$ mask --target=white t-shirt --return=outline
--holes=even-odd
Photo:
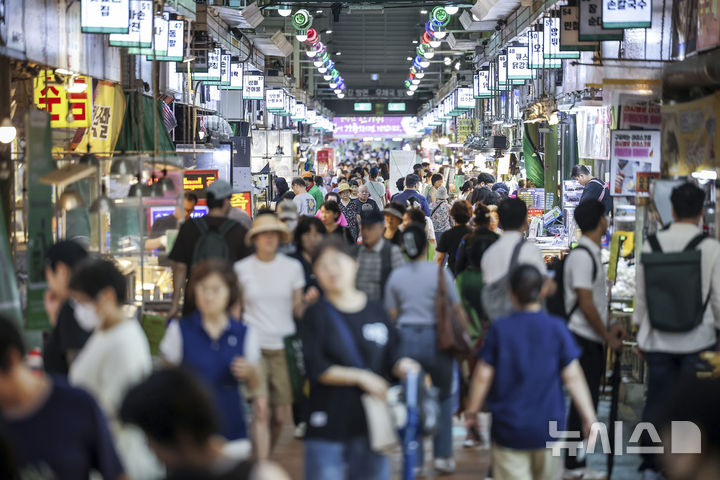
[[[182,361],[183,357],[183,348],[182,333],[177,321],[172,321],[168,326],[159,347],[164,359],[170,363],[178,366]],[[245,359],[252,365],[257,365],[260,363],[261,353],[256,333],[254,328],[248,326],[247,332],[245,336],[243,350]]]
[[[298,215],[303,216],[311,216],[315,214],[317,210],[316,202],[313,196],[312,196],[306,192],[302,192],[294,197],[293,200],[297,207],[298,211]]]
[[[259,342],[260,348],[268,350],[280,350],[284,348],[283,338],[296,332],[292,308],[292,299],[294,291],[305,287],[305,275],[301,264],[296,260],[279,253],[272,262],[262,262],[254,254],[236,263],[234,267],[242,290],[243,306],[243,317],[246,323],[255,330]]]
[[[607,327],[608,314],[607,285],[605,273],[602,263],[600,247],[587,237],[582,236],[578,244],[586,247],[592,252],[592,256],[584,249],[572,251],[566,259],[564,269],[564,291],[566,313],[578,303],[576,289],[591,290],[593,295],[593,302],[599,313],[603,322]],[[568,326],[571,331],[581,337],[601,344],[605,340],[593,329],[580,309],[576,308],[575,312],[571,315]],[[593,280],[593,270],[597,274]]]
[[[501,279],[509,272],[513,250],[523,236],[520,232],[512,231],[507,231],[502,234],[499,239],[490,246],[483,255],[481,263],[484,284],[489,285]],[[525,243],[518,254],[517,265],[527,264],[532,265],[539,269],[544,276],[547,270],[542,254],[536,246],[528,242]]]

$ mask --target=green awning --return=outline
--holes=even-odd
[[[154,146],[153,108],[157,110],[158,136],[158,152],[175,151],[175,146],[163,123],[163,112],[162,101],[151,98],[136,92],[126,94],[126,110],[122,128],[115,149],[117,151],[133,151],[154,152]]]

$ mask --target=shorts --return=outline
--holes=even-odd
[[[270,406],[275,407],[292,405],[293,401],[293,396],[290,378],[284,349],[278,350],[264,350],[263,348],[261,362],[261,378],[260,384],[256,392],[256,396],[266,396]]]
[[[559,480],[561,472],[561,457],[553,457],[553,450],[549,448],[533,450],[519,450],[503,447],[493,442],[491,453],[491,459],[494,479],[499,480]]]

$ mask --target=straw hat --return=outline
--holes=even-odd
[[[338,193],[340,193],[344,191],[348,191],[352,189],[348,183],[343,183],[338,186]]]
[[[252,227],[245,236],[245,241],[248,246],[252,245],[252,241],[255,235],[266,232],[279,232],[281,239],[281,243],[288,243],[290,240],[290,235],[285,224],[278,219],[276,215],[267,213],[257,216],[253,222]]]

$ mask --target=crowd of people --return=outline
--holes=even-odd
[[[168,248],[173,267],[173,296],[159,358],[153,363],[147,339],[128,300],[125,278],[110,260],[91,257],[80,245],[63,240],[46,251],[46,308],[53,327],[44,345],[44,373],[31,370],[24,358],[26,350],[16,324],[0,317],[0,469],[2,478],[86,479],[93,471],[105,479],[234,479],[283,480],[290,477],[270,461],[286,426],[292,424],[303,441],[303,478],[317,480],[390,480],[392,473],[386,449],[378,448],[370,411],[386,404],[389,390],[412,373],[431,384],[437,396],[437,427],[430,433],[419,428],[418,439],[432,438],[433,462],[426,462],[421,447],[412,466],[415,476],[454,473],[453,417],[464,416],[467,447],[491,446],[491,477],[501,480],[595,478],[581,456],[567,455],[564,468],[545,443],[554,439],[548,423],[557,421],[557,430],[580,431],[585,439],[596,419],[606,348],[620,352],[628,332],[610,323],[601,241],[608,228],[606,203],[589,195],[574,212],[583,237],[563,262],[563,274],[553,279],[538,248],[525,240],[529,210],[508,186],[486,173],[467,181],[451,198],[448,178],[419,163],[398,185],[400,193],[389,195],[387,163],[344,169],[326,180],[310,171],[295,179],[275,181],[275,208],[259,211],[249,226],[230,219],[232,187],[218,179],[206,191],[209,214],[196,220],[189,217],[196,198],[184,197],[185,209],[177,208],[174,226],[185,217],[173,247],[156,240],[145,248]],[[670,478],[719,478],[720,420],[699,398],[685,399],[698,409],[678,408],[673,391],[692,372],[699,353],[716,345],[720,318],[720,243],[703,237],[697,244],[702,257],[701,298],[711,305],[691,329],[668,334],[653,323],[643,282],[638,283],[637,315],[639,347],[648,361],[648,392],[644,418],[649,421],[685,415],[702,425],[704,454],[681,462],[646,454],[641,468],[648,479],[665,471]],[[646,246],[646,251],[682,251],[699,233],[705,194],[690,182],[674,189],[671,200],[676,223]],[[470,336],[473,354],[462,358],[439,346],[439,297]],[[565,318],[547,313],[543,304],[561,292]],[[718,385],[708,381],[702,391],[718,400]],[[572,399],[567,412],[565,393]]]

